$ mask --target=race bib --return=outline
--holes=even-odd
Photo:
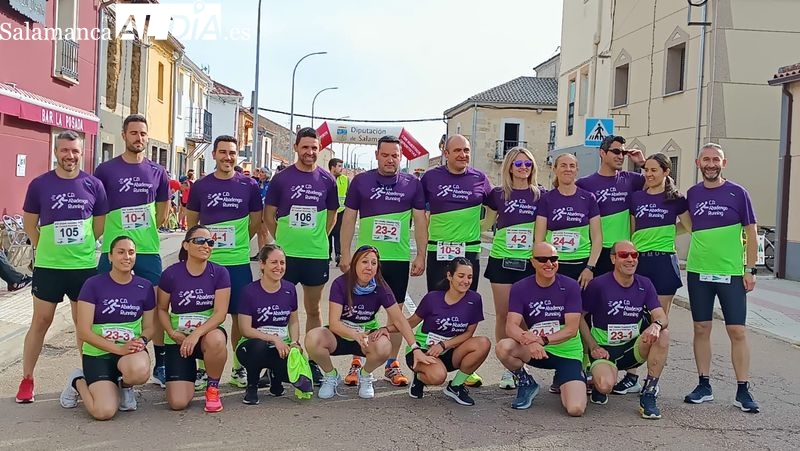
[[[638,337],[639,335],[639,326],[638,322],[633,324],[608,324],[608,341],[610,345],[626,343]]]
[[[221,249],[234,248],[236,240],[235,239],[236,232],[234,226],[223,226],[221,227],[208,227],[211,237],[215,242],[215,248]]]
[[[356,323],[346,320],[342,320],[343,324],[350,329],[360,333],[364,333],[365,332],[365,328],[362,324]]]
[[[263,333],[270,335],[275,335],[284,340],[289,336],[288,330],[288,326],[260,326],[257,330]]]
[[[540,336],[550,335],[560,330],[560,322],[556,320],[551,320],[537,323],[532,326],[529,330],[535,335]]]
[[[699,280],[703,282],[710,282],[724,284],[730,284],[731,280],[731,275],[725,275],[703,274],[699,274]]]
[[[203,325],[208,319],[206,316],[198,314],[180,314],[178,317],[178,331],[186,334],[191,333],[199,327]]]
[[[110,326],[108,327],[102,327],[101,332],[102,337],[110,341],[113,341],[117,343],[122,343],[130,341],[135,338],[135,334],[133,330],[125,327]]]
[[[438,241],[437,244],[437,261],[450,261],[459,257],[465,257],[466,251],[466,247],[465,243],[446,242]]]
[[[580,233],[572,231],[554,231],[552,234],[552,243],[558,252],[568,253],[572,253],[578,250],[581,238]]]
[[[506,248],[510,250],[532,250],[533,236],[532,230],[519,228],[509,228],[506,232]]]
[[[145,206],[138,206],[136,207],[125,207],[121,209],[122,221],[122,228],[125,230],[130,230],[146,228],[150,227],[149,208]]]
[[[293,228],[297,228],[312,229],[316,228],[317,215],[317,211],[316,207],[310,206],[303,206],[295,205],[291,207],[289,225]]]
[[[426,346],[430,348],[432,346],[445,341],[449,339],[449,337],[445,337],[437,334],[435,333],[429,332],[427,336],[426,342]]]
[[[399,242],[400,236],[400,221],[396,220],[385,220],[381,219],[379,220],[375,220],[373,224],[372,236],[372,240],[376,241],[391,242]]]
[[[84,221],[82,220],[68,220],[64,221],[57,221],[53,223],[54,227],[55,244],[60,245],[82,244],[85,240]]]

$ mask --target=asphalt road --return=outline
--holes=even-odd
[[[533,371],[542,388],[531,409],[519,412],[509,407],[515,392],[501,390],[495,386],[503,369],[492,353],[479,371],[487,385],[471,391],[477,405],[470,407],[459,406],[441,393],[439,388],[429,388],[422,400],[411,399],[404,388],[396,388],[383,381],[376,383],[376,399],[364,400],[357,397],[357,388],[343,387],[342,396],[329,400],[298,401],[287,388],[287,397],[273,398],[263,389],[258,407],[241,404],[242,390],[228,386],[229,366],[225,373],[222,388],[225,411],[215,414],[204,414],[200,395],[185,412],[172,412],[166,407],[163,390],[154,385],[138,387],[138,412],[121,412],[110,422],[93,421],[82,407],[66,411],[59,406],[58,398],[68,372],[80,362],[71,330],[48,341],[36,371],[37,402],[27,405],[16,405],[13,400],[22,371],[19,361],[0,370],[0,448],[64,450],[92,449],[115,450],[142,449],[320,449],[555,449],[797,449],[800,438],[800,383],[797,347],[757,334],[751,333],[753,392],[763,408],[761,414],[745,414],[732,406],[735,384],[730,364],[729,345],[722,323],[714,321],[712,380],[716,401],[701,405],[685,405],[683,398],[697,382],[691,347],[691,323],[688,311],[677,307],[671,312],[672,347],[661,383],[660,404],[663,420],[642,420],[638,414],[638,398],[634,395],[612,396],[606,406],[589,405],[583,418],[568,418],[561,408],[559,397],[546,392],[553,373],[541,370]],[[478,327],[478,333],[492,337],[494,317],[489,284],[482,278],[480,291],[483,296],[486,320]],[[417,301],[424,293],[424,278],[413,278],[408,292]],[[345,357],[334,360],[340,372],[346,372],[349,361]]]

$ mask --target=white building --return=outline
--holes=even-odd
[[[242,105],[243,97],[241,93],[231,88],[216,81],[212,81],[213,85],[208,94],[208,109],[214,119],[211,130],[212,138],[212,145],[205,146],[199,158],[203,165],[198,165],[199,170],[208,173],[214,171],[215,167],[215,163],[211,154],[213,150],[213,139],[221,135],[229,135],[238,138],[237,133],[239,125],[239,109]]]

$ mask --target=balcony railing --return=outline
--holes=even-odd
[[[497,140],[496,142],[495,161],[503,161],[507,152],[511,149],[515,147],[527,147],[527,141],[509,140]]]
[[[200,143],[210,143],[212,139],[212,114],[208,111],[202,108],[189,108],[189,112],[187,116],[186,131],[186,139],[192,141]]]
[[[56,45],[57,59],[56,73],[61,76],[77,81],[78,79],[78,53],[79,45],[77,42],[68,40],[58,40]]]

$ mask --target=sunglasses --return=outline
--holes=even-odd
[[[615,149],[610,149],[606,150],[606,152],[610,152],[617,156],[620,155],[627,155],[629,152],[627,150],[619,148]]]
[[[202,237],[194,237],[189,239],[186,241],[196,245],[207,245],[210,247],[214,247],[215,243],[214,239]]]
[[[639,253],[640,252],[634,251],[618,251],[614,254],[619,258],[624,259],[630,258],[629,257],[635,260],[638,259]]]
[[[372,251],[373,252],[377,255],[379,256],[379,252],[377,248],[373,246],[369,245],[363,245],[357,249],[356,252]]]
[[[543,264],[548,262],[553,263],[557,262],[559,258],[559,256],[534,256],[533,259],[538,262]]]
[[[528,160],[517,160],[513,162],[513,165],[517,168],[521,168],[524,164],[524,167],[528,168],[532,167],[533,163],[532,161]]]

